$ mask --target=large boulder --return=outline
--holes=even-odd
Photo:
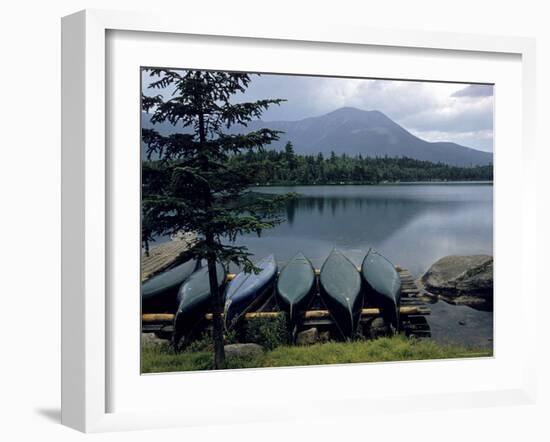
[[[297,334],[296,339],[296,345],[311,345],[317,343],[319,340],[319,333],[317,328],[313,327],[302,331]]]
[[[421,278],[420,283],[428,292],[450,298],[481,298],[488,301],[493,299],[493,257],[488,255],[471,255],[467,256],[447,256],[442,258],[432,265],[428,271]]]
[[[236,358],[240,358],[251,359],[262,355],[263,351],[263,347],[257,344],[251,343],[241,343],[239,344],[233,344],[225,345],[224,349],[225,351],[225,355],[227,359]]]

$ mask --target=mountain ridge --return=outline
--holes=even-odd
[[[283,131],[279,140],[266,147],[281,150],[287,142],[291,141],[297,154],[308,155],[322,153],[326,156],[333,151],[338,155],[345,154],[353,156],[359,155],[371,157],[405,157],[462,167],[492,164],[492,154],[450,142],[429,142],[414,135],[377,109],[368,111],[350,107],[342,107],[328,113],[295,121],[273,121],[253,120],[246,126],[233,126],[228,133],[245,133],[265,128]],[[176,128],[167,123],[152,125],[146,115],[142,112],[142,128],[154,128],[164,135],[175,132]]]

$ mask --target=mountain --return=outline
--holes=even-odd
[[[252,121],[247,127],[235,126],[231,128],[231,133],[241,133],[266,128],[283,131],[278,142],[271,144],[274,149],[282,149],[287,141],[291,141],[297,154],[316,154],[320,152],[327,156],[333,151],[338,155],[345,154],[352,156],[359,155],[374,157],[405,157],[460,166],[485,165],[492,163],[492,154],[463,146],[450,142],[429,142],[415,136],[381,112],[377,111],[366,111],[348,107],[344,107],[324,115],[295,121],[273,121],[267,122],[260,120]],[[167,124],[154,126],[159,132],[166,134],[174,131],[174,127]],[[144,128],[153,128],[147,116],[147,114],[142,114],[142,123]]]

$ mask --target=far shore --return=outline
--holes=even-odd
[[[465,184],[488,185],[493,185],[493,181],[437,181],[415,181],[411,182],[405,181],[393,181],[395,182],[386,181],[377,183],[367,182],[349,182],[327,183],[302,183],[288,182],[276,183],[256,184],[252,186],[252,188],[271,187],[282,187],[305,186],[348,186],[367,185],[372,186],[395,185],[458,185]]]

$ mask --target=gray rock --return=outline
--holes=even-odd
[[[448,298],[462,297],[467,296],[473,298],[482,298],[486,300],[492,300],[493,294],[493,257],[486,255],[472,255],[468,256],[449,256],[442,258],[432,265],[428,271],[421,277],[420,282],[423,287],[430,293],[444,296]]]
[[[454,295],[452,296],[438,295],[438,299],[442,300],[450,304],[455,305],[464,305],[472,307],[477,309],[484,310],[483,306],[484,307],[492,305],[492,299],[483,297],[467,295],[460,295],[458,296]]]
[[[319,334],[317,328],[313,327],[305,330],[298,333],[296,337],[296,345],[311,345],[317,343],[319,339]]]
[[[330,332],[328,331],[324,331],[319,333],[319,342],[323,343],[331,341],[330,340]]]
[[[167,341],[159,338],[153,333],[142,333],[141,336],[141,343],[142,347],[152,347],[159,346],[167,342]]]
[[[381,337],[387,336],[390,334],[391,330],[389,326],[382,317],[376,317],[371,321],[369,325],[368,334],[371,339],[375,339]]]
[[[225,354],[226,358],[228,359],[236,357],[239,358],[252,358],[260,356],[263,352],[263,347],[257,344],[251,343],[243,343],[239,344],[230,344],[224,346]]]

